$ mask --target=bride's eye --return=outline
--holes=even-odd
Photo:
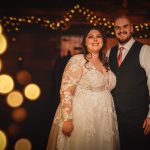
[[[93,38],[93,36],[88,36],[88,38]]]

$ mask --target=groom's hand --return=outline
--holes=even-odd
[[[145,136],[146,135],[150,134],[150,118],[146,118],[143,124],[144,132]]]

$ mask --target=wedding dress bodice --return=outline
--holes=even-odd
[[[90,92],[102,92],[106,90],[108,90],[110,91],[115,87],[116,81],[115,75],[109,69],[108,72],[104,75],[103,73],[96,69],[96,68],[92,63],[88,62],[86,64],[86,61],[83,55],[81,54],[80,54],[72,57],[67,64],[66,69],[65,67],[64,73],[62,79],[61,90],[60,90],[62,110],[63,118],[61,119],[65,120],[72,119],[72,98],[74,95],[81,94],[90,94]]]

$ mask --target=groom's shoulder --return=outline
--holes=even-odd
[[[117,49],[118,48],[118,44],[117,44],[113,46],[109,49],[112,50]]]

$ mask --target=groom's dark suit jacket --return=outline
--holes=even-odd
[[[147,79],[145,70],[141,67],[139,57],[141,48],[143,44],[137,41],[135,41],[122,63],[120,67],[118,69],[117,61],[118,45],[113,47],[111,50],[109,58],[111,70],[115,73],[117,81],[115,89],[112,92],[116,109],[117,114],[120,120],[121,119],[131,118],[131,121],[134,120],[134,123],[137,124],[142,125],[148,113],[149,107],[148,109],[149,99],[149,93],[147,83]]]

